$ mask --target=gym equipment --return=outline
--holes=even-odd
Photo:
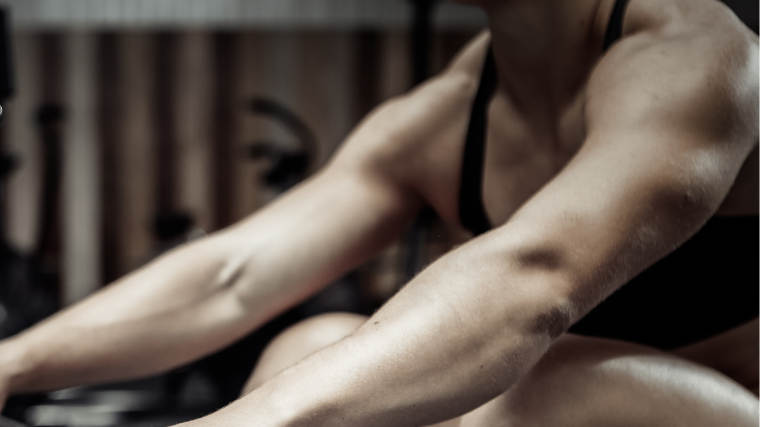
[[[0,427],[28,427],[26,425],[6,417],[0,416]]]
[[[255,141],[248,146],[248,157],[252,159],[267,159],[273,164],[264,176],[264,182],[281,192],[285,191],[302,180],[310,170],[317,152],[317,142],[313,133],[303,120],[283,105],[271,99],[258,97],[249,100],[249,111],[255,114],[271,117],[293,133],[297,138],[299,147],[295,150],[286,150],[279,144],[273,141]]]
[[[41,268],[40,255],[44,246],[51,240],[52,232],[51,224],[55,217],[58,194],[60,155],[60,143],[59,124],[63,114],[61,107],[51,106],[43,106],[39,111],[37,119],[42,136],[46,167],[43,183],[43,199],[41,204],[43,212],[50,211],[40,216],[41,233],[34,252],[30,255],[24,255],[15,250],[7,240],[3,230],[0,230],[0,339],[10,336],[26,328],[53,313],[57,307],[55,298],[49,291],[48,278]],[[14,84],[10,36],[9,13],[6,8],[0,8],[0,105],[14,94]],[[17,166],[20,161],[11,154],[0,151],[0,188],[4,189],[4,181]],[[5,194],[0,194],[0,224],[5,224]]]

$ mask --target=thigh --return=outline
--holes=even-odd
[[[537,365],[506,393],[466,415],[461,420],[460,427],[563,426],[648,426],[758,426],[758,400],[749,391],[720,373],[674,356],[641,346],[616,341],[568,335],[557,341]]]
[[[241,395],[246,395],[284,370],[296,364],[308,356],[332,344],[349,335],[365,323],[368,317],[350,313],[329,313],[307,319],[290,327],[278,335],[267,345],[245,385]]]
[[[242,391],[241,395],[246,395],[284,370],[296,364],[311,354],[336,342],[352,333],[367,321],[368,317],[349,313],[328,313],[305,320],[285,330],[272,340],[265,349]],[[457,427],[460,419],[456,419],[426,427]]]
[[[616,341],[567,335],[556,342],[537,365],[506,393],[458,419],[438,424],[434,427],[512,427],[635,426],[655,427],[660,426],[758,426],[758,401],[754,395],[722,374],[688,361],[645,347]],[[279,373],[311,354],[349,335],[367,321],[367,317],[344,313],[334,313],[315,317],[293,326],[276,337],[265,350],[242,393],[248,393]]]

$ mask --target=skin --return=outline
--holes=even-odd
[[[489,14],[491,32],[474,39],[442,74],[404,96],[382,105],[359,125],[327,167],[294,190],[236,226],[175,251],[38,326],[0,344],[0,395],[148,375],[177,366],[223,347],[314,292],[393,241],[424,203],[432,205],[447,224],[458,227],[457,192],[465,130],[485,51],[491,38],[500,82],[490,106],[483,193],[486,209],[495,229],[448,253],[415,278],[356,332],[310,356],[221,411],[189,424],[276,426],[395,426],[432,424],[467,413],[507,391],[534,368],[565,330],[606,296],[692,235],[713,215],[757,214],[757,167],[758,115],[757,40],[724,6],[709,0],[632,0],[625,17],[624,38],[602,57],[600,48],[612,1],[505,0],[481,3]]]
[[[438,427],[579,426],[639,425],[644,426],[757,426],[758,407],[756,398],[740,385],[715,371],[653,349],[618,341],[583,337],[568,334],[560,338],[536,365],[507,392],[469,413],[433,426]],[[284,331],[267,346],[242,392],[243,397],[304,358],[351,334],[368,320],[366,316],[344,313],[333,313],[310,318]]]

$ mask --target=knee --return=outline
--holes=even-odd
[[[309,355],[340,340],[353,332],[368,320],[366,316],[349,313],[329,313],[307,319],[288,328],[273,339],[264,350],[252,374],[244,387],[242,395],[249,393],[282,371],[296,364]]]
[[[277,337],[273,340],[272,345],[276,345],[277,341],[299,341],[310,347],[315,351],[333,343],[351,334],[367,321],[368,317],[361,315],[351,313],[339,312],[333,312],[312,317],[294,325],[284,331]]]
[[[271,341],[262,355],[261,363],[271,363],[269,355],[277,359],[283,358],[290,359],[293,365],[313,353],[338,341],[354,332],[368,319],[364,316],[350,313],[341,313],[337,312],[323,314],[306,319],[286,329]]]
[[[526,425],[537,426],[554,425],[573,426],[567,420],[582,420],[590,425],[598,425],[589,422],[590,412],[601,404],[602,399],[614,400],[613,396],[616,392],[617,381],[610,381],[616,369],[609,369],[609,363],[615,364],[615,354],[619,354],[621,350],[615,342],[582,338],[565,335],[558,339],[537,364],[506,392],[466,416],[461,426],[501,425],[510,426]]]
[[[626,411],[625,405],[631,395],[631,373],[649,357],[662,357],[656,351],[643,347],[607,340],[582,338],[570,335],[561,337],[528,373],[503,396],[503,408],[510,418],[527,422],[531,425],[550,425],[555,422],[565,426],[561,421],[568,417],[595,425],[594,420],[598,420],[601,414],[610,411]]]
[[[689,362],[647,347],[610,340],[564,336],[555,343],[538,363],[507,392],[475,411],[470,418],[477,423],[463,423],[462,426],[477,425],[543,425],[586,426],[631,424],[653,426],[670,425],[673,414],[691,421],[684,424],[696,426],[722,425],[716,420],[733,420],[723,425],[756,425],[757,416],[756,401],[750,394],[717,373]]]

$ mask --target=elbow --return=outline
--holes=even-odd
[[[524,324],[524,330],[527,336],[541,337],[550,341],[554,341],[566,332],[578,318],[579,308],[579,304],[573,300],[571,296],[562,291],[562,287],[558,287],[553,289],[541,289],[537,290],[535,299],[532,305],[533,309],[529,313]]]
[[[239,317],[258,325],[270,320],[295,305],[299,300],[304,299],[303,295],[296,290],[283,286],[282,276],[267,274],[267,269],[261,267],[261,257],[257,256],[253,250],[240,251],[228,258],[221,267],[216,277],[214,286],[215,290],[229,302],[232,311],[237,312]]]
[[[553,341],[566,332],[579,317],[585,307],[592,303],[591,293],[578,291],[583,288],[579,283],[582,279],[575,264],[574,259],[568,248],[562,245],[547,244],[541,245],[524,246],[514,252],[512,257],[512,263],[524,283],[529,284],[530,301],[527,305],[532,307],[525,326],[527,334],[544,336]]]
[[[564,300],[559,299],[550,302],[532,318],[529,326],[531,334],[543,335],[554,341],[567,331],[574,322],[576,310],[573,309],[573,305]]]
[[[229,256],[221,263],[213,281],[213,291],[231,296],[237,301],[238,305],[246,309],[251,309],[258,298],[255,294],[257,289],[254,285],[257,281],[253,273],[258,270],[253,266],[256,258],[250,251],[242,250],[238,250]]]

